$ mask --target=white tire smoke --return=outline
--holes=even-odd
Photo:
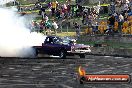
[[[45,38],[46,37],[41,34],[40,34],[33,32],[35,33],[30,33],[30,30],[25,27],[25,23],[24,23],[26,19],[24,19],[24,17],[18,15],[17,13],[10,9],[0,8],[0,56],[3,57],[28,57],[33,56],[34,53],[32,48],[30,47],[34,46],[41,45]]]

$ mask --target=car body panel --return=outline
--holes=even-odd
[[[91,47],[89,45],[79,44],[74,44],[69,42],[69,40],[66,44],[66,42],[64,43],[62,38],[54,36],[47,36],[44,42],[43,44],[42,42],[42,46],[32,46],[35,48],[40,51],[38,52],[41,53],[51,55],[59,55],[62,50],[66,52],[67,55],[72,55],[79,54],[77,55],[81,54],[90,53],[91,51],[89,47]]]

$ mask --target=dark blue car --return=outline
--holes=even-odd
[[[61,58],[66,58],[67,55],[72,56],[70,55],[74,56],[72,55],[78,55],[82,58],[85,58],[85,54],[88,53],[90,53],[91,52],[90,47],[89,45],[78,44],[74,43],[76,42],[72,40],[67,38],[62,38],[55,36],[47,36],[44,42],[43,44],[42,42],[42,46],[33,46],[36,51],[36,56],[39,54],[46,54],[50,55],[59,56]]]

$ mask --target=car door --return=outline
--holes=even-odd
[[[47,39],[46,37],[45,43],[43,45],[43,52],[46,54],[52,55],[53,53],[54,48],[53,41],[52,37],[48,37]]]
[[[63,47],[62,43],[62,39],[58,37],[56,37],[53,39],[54,43],[54,52],[53,50],[54,54],[55,55],[59,55],[60,53],[61,48]]]

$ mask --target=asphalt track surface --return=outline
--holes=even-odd
[[[79,84],[77,77],[78,68],[80,65],[86,68],[87,73],[94,74],[128,74],[132,75],[132,58],[115,57],[109,56],[97,56],[89,55],[85,58],[87,59],[81,58],[81,59],[77,57],[70,57],[67,59],[63,59],[48,57],[34,58],[30,59],[26,58],[0,58],[0,88],[132,88],[132,83],[125,83],[103,84],[105,83],[97,84]]]

